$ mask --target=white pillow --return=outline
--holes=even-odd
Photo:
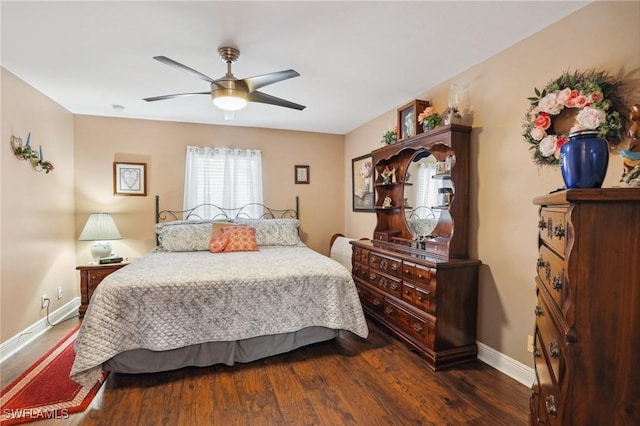
[[[212,228],[213,220],[180,220],[169,222],[155,224],[155,230],[159,239],[159,251],[181,252],[186,251],[209,251],[209,243],[212,233]]]

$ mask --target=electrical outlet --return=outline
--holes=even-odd
[[[57,297],[58,299],[62,299],[63,295],[63,289],[60,285],[58,288],[58,293]]]
[[[529,353],[533,353],[533,344],[534,340],[532,335],[528,335],[527,338],[527,350]]]
[[[42,309],[46,308],[49,301],[49,299],[47,295],[45,294],[41,296],[41,307]]]

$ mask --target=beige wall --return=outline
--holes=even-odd
[[[471,185],[470,254],[482,260],[477,340],[520,362],[532,367],[532,357],[526,350],[527,336],[533,333],[535,299],[533,279],[536,273],[537,245],[537,208],[531,203],[534,197],[547,193],[564,185],[558,168],[540,169],[532,163],[528,147],[522,137],[522,121],[529,105],[527,98],[534,95],[533,87],[541,88],[565,70],[597,68],[625,78],[636,91],[629,96],[629,102],[640,102],[638,92],[640,77],[640,2],[596,2],[480,64],[440,84],[432,85],[425,81],[426,92],[416,92],[416,98],[431,100],[440,111],[446,108],[449,83],[470,84],[473,116]],[[345,171],[350,170],[350,159],[378,147],[381,136],[394,118],[394,110],[346,135]],[[347,235],[371,237],[375,221],[374,214],[348,212],[345,227]],[[604,186],[616,186],[622,170],[620,156],[613,155]],[[350,181],[345,183],[345,204],[350,207]],[[428,54],[424,64],[428,67]]]
[[[51,300],[51,312],[78,295],[76,281],[74,231],[73,150],[74,144],[73,115],[2,67],[2,107],[0,147],[1,181],[0,248],[0,338],[2,342],[43,318],[47,312],[41,308],[40,295],[47,294]],[[31,143],[37,148],[42,144],[45,160],[49,160],[56,166],[53,173],[35,172],[28,163],[15,157],[10,146],[10,137],[14,135],[22,138],[25,144],[28,132],[31,132]],[[57,286],[63,286],[63,299],[57,300]]]
[[[182,209],[185,154],[187,145],[261,149],[262,154],[264,204],[276,208],[291,208],[295,206],[295,195],[300,196],[301,239],[311,248],[328,255],[328,242],[332,233],[343,232],[344,210],[342,187],[345,178],[341,166],[344,156],[344,137],[337,135],[231,126],[219,126],[157,121],[110,118],[79,115],[75,117],[75,138],[76,236],[80,233],[89,214],[98,211],[112,212],[124,239],[112,243],[115,252],[122,256],[137,257],[144,255],[156,245],[153,229],[155,194],[160,196],[160,207],[167,209]],[[115,161],[147,162],[148,196],[113,196],[112,168]],[[310,165],[310,184],[294,184],[294,165]],[[78,242],[78,262],[86,261],[90,256],[88,242]]]

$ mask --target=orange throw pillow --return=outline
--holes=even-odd
[[[255,228],[246,226],[231,226],[222,228],[222,235],[229,235],[229,242],[224,249],[225,252],[244,251],[258,251],[258,248],[255,236]]]
[[[230,235],[223,233],[219,235],[213,235],[210,240],[209,245],[209,249],[211,253],[219,253],[223,251],[227,246],[230,240]]]

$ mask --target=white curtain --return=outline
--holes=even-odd
[[[261,150],[248,150],[188,146],[186,156],[184,198],[184,210],[203,204],[213,204],[220,207],[229,208],[238,208],[250,203],[263,203],[262,186]],[[259,217],[263,212],[261,207],[255,205],[248,213],[253,217]],[[211,210],[203,209],[203,218],[211,218],[214,214]]]

